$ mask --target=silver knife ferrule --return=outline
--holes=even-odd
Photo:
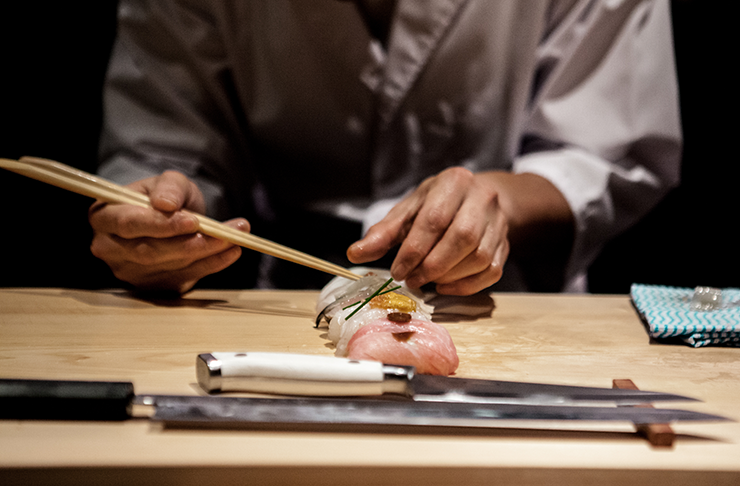
[[[397,394],[409,397],[413,396],[413,389],[411,385],[411,381],[415,374],[415,368],[411,366],[394,365],[384,364],[382,368],[383,374],[383,392]]]
[[[196,373],[198,382],[208,393],[219,391],[221,390],[222,385],[221,362],[209,353],[197,355],[196,364]]]

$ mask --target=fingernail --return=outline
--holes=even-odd
[[[408,271],[406,266],[400,264],[398,265],[392,265],[391,270],[391,274],[395,280],[400,281],[404,281],[408,277],[407,273]]]
[[[156,198],[156,204],[157,208],[163,211],[175,211],[180,208],[178,202],[174,199],[160,195],[160,196]]]
[[[348,258],[354,263],[354,259],[359,257],[363,252],[363,245],[359,242],[355,242],[349,246],[346,253]]]

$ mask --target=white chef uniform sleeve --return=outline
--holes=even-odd
[[[544,40],[539,50],[540,84],[534,94],[531,114],[527,121],[521,154],[514,160],[513,169],[516,173],[528,172],[545,177],[561,191],[571,208],[575,218],[575,240],[566,272],[566,290],[576,289],[587,268],[607,241],[630,226],[651,209],[679,180],[680,169],[681,135],[669,5],[668,1],[625,1],[586,2],[587,8],[569,17]]]

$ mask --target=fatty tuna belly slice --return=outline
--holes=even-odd
[[[442,326],[432,322],[413,319],[408,322],[398,323],[385,318],[369,323],[357,330],[347,345],[348,357],[352,359],[363,359],[379,361],[390,364],[409,365],[414,366],[417,372],[423,374],[450,375],[457,369],[459,362],[455,346],[447,330]]]

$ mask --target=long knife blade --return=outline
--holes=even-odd
[[[303,398],[295,399],[199,396],[134,395],[132,382],[102,382],[0,379],[0,419],[91,420],[123,420],[133,417],[147,417],[171,426],[205,425],[210,427],[304,425],[324,426],[329,425],[384,425],[488,427],[500,426],[502,420],[599,421],[626,421],[643,424],[683,421],[725,421],[730,419],[692,411],[635,407],[612,407],[494,404],[431,402],[417,402],[408,400]]]
[[[527,404],[535,405],[550,404],[584,404],[588,402],[627,405],[659,401],[697,401],[692,398],[676,394],[647,391],[474,379],[415,374],[414,367],[390,365],[372,361],[361,361],[335,357],[281,353],[244,352],[240,353],[217,352],[199,355],[196,361],[196,371],[199,383],[207,392],[251,392],[303,396],[377,396],[387,394],[404,396],[419,401]]]
[[[414,401],[437,401],[483,403],[558,404],[563,405],[607,402],[619,405],[634,405],[659,401],[699,401],[693,398],[675,394],[650,391],[547,384],[445,377],[441,376],[415,374],[410,381],[410,386],[413,390]]]
[[[460,403],[399,401],[378,399],[350,399],[308,398],[288,399],[198,396],[194,397],[172,396],[139,397],[146,402],[156,405],[153,420],[174,426],[243,427],[255,426],[308,425],[397,425],[420,426],[483,427],[501,427],[501,421],[618,421],[645,424],[681,421],[723,421],[728,419],[721,417],[692,411],[633,407],[590,407]]]

